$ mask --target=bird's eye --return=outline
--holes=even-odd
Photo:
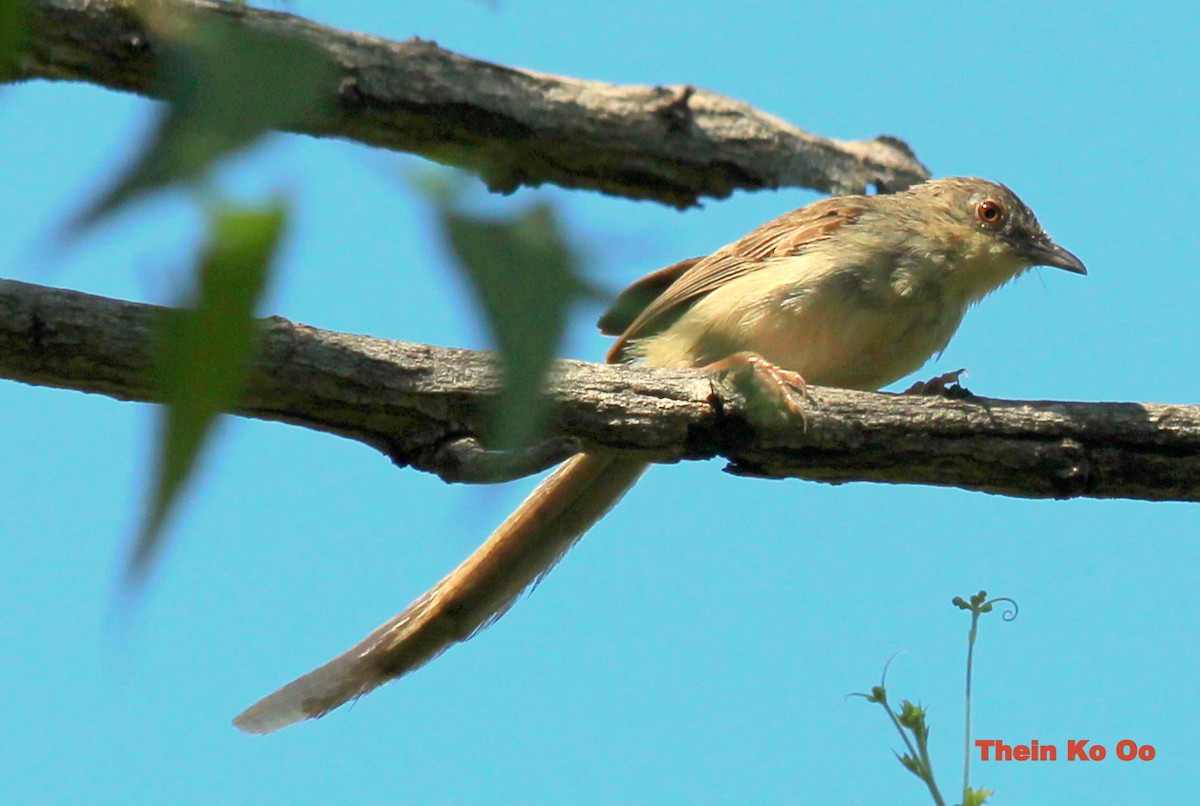
[[[994,228],[1003,224],[1005,217],[1005,212],[1003,206],[998,202],[992,199],[985,199],[977,204],[976,209],[976,213],[979,220],[984,224]]]

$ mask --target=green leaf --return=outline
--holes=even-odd
[[[962,806],[983,806],[986,802],[987,798],[995,793],[991,790],[984,789],[980,790],[974,790],[968,787],[964,792],[964,796]]]
[[[260,209],[228,205],[216,208],[210,214],[210,231],[197,267],[197,292],[194,306],[166,313],[159,327],[155,376],[163,395],[157,463],[151,502],[128,565],[126,577],[135,582],[144,578],[159,550],[166,519],[197,462],[219,414],[235,403],[244,386],[253,357],[254,311],[265,287],[273,258],[285,228],[287,213],[283,202],[277,201]]]
[[[0,0],[0,81],[10,77],[9,67],[22,48],[27,34],[27,0]]]
[[[545,409],[540,392],[547,371],[557,352],[564,332],[569,308],[575,298],[591,290],[580,277],[575,260],[564,239],[552,208],[540,204],[506,220],[496,221],[469,216],[453,208],[451,203],[433,194],[447,239],[470,281],[494,338],[505,369],[505,390],[492,416],[493,444],[503,449],[530,443],[544,423]]]
[[[333,66],[319,48],[305,40],[266,33],[247,27],[238,16],[206,18],[172,12],[148,12],[148,24],[160,34],[163,44],[160,94],[168,103],[148,144],[115,184],[73,220],[68,229],[75,235],[124,205],[152,191],[202,177],[217,160],[252,143],[265,132],[323,114],[321,99],[332,95]]]

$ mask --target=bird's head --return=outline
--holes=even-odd
[[[960,258],[962,268],[966,269],[980,285],[980,292],[985,293],[1032,266],[1049,266],[1084,275],[1087,269],[1079,258],[1054,242],[1042,228],[1032,210],[1014,193],[1002,184],[976,178],[949,178],[926,182],[907,191],[923,204],[916,205],[926,213],[925,223],[939,233],[947,248]]]

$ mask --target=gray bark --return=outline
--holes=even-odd
[[[418,39],[396,42],[322,26],[289,14],[202,0],[157,0],[173,14],[232,20],[272,35],[301,37],[319,46],[336,66],[336,80],[328,87],[328,107],[337,111],[321,119],[294,125],[292,131],[418,154],[479,173],[492,189],[504,192],[549,183],[638,199],[650,199],[681,208],[696,205],[702,197],[724,198],[734,191],[799,186],[837,194],[862,192],[872,186],[882,191],[899,190],[930,176],[905,143],[891,136],[844,142],[813,135],[736,100],[690,86],[617,85],[557,76],[471,59]],[[14,78],[82,81],[157,98],[156,69],[165,37],[136,13],[140,0],[31,0],[32,24],[29,50],[13,67]]]

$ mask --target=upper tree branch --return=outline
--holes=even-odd
[[[222,16],[269,33],[302,37],[324,49],[338,68],[339,78],[328,90],[338,114],[294,129],[306,134],[344,138],[379,147],[410,152],[478,172],[495,191],[548,183],[686,207],[705,197],[724,198],[735,190],[801,186],[838,194],[860,192],[873,185],[884,191],[898,190],[928,178],[928,172],[903,141],[890,137],[848,142],[817,137],[740,102],[693,87],[624,86],[555,76],[493,64],[451,53],[426,40],[395,42],[325,27],[288,14],[201,0],[158,0],[185,13]],[[135,13],[140,0],[31,0],[32,24],[30,51],[16,66],[16,77],[83,81],[156,98],[156,53],[162,50],[158,35]]]
[[[790,476],[834,482],[861,480],[946,485],[1022,497],[1115,497],[1200,501],[1200,407],[1126,403],[1025,402],[978,399],[959,401],[815,388],[804,423],[763,423],[750,416],[743,400],[718,377],[697,371],[668,371],[561,361],[546,391],[554,410],[551,442],[522,457],[527,472],[560,458],[575,447],[633,451],[653,461],[724,456],[735,473],[763,476]],[[487,455],[474,448],[486,421],[482,411],[498,392],[498,378],[491,355],[324,331],[275,318],[262,321],[260,354],[254,379],[234,413],[327,431],[372,445],[398,462],[454,478],[489,477]],[[0,280],[0,377],[140,401],[159,400],[150,373],[154,322],[168,309]]]

